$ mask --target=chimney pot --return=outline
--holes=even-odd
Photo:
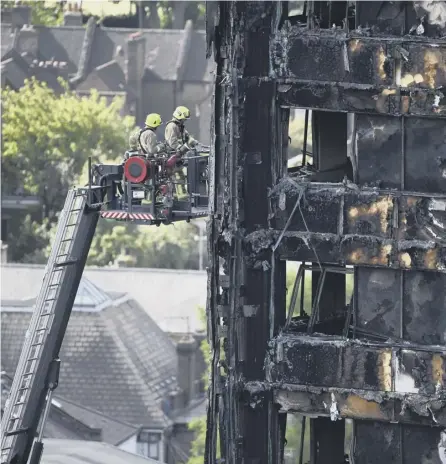
[[[69,9],[69,10],[64,13],[64,25],[67,26],[82,26],[83,24],[83,16],[81,12],[76,9],[72,9],[71,5],[70,4]]]

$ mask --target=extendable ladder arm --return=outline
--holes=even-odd
[[[49,411],[52,391],[58,386],[59,353],[98,220],[98,209],[93,210],[87,207],[88,191],[73,189],[68,193],[64,207],[60,216],[52,249],[46,268],[42,284],[29,326],[2,419],[1,428],[1,464],[27,464],[40,420],[44,411],[38,440],[34,446],[32,457],[32,462],[38,462],[43,449],[42,440],[46,417]]]

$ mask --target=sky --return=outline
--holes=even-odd
[[[85,13],[90,13],[94,15],[101,16],[106,13],[108,15],[116,15],[125,14],[129,13],[131,8],[131,4],[130,0],[121,0],[118,2],[114,2],[110,0],[85,0],[83,1],[71,1],[70,3],[74,4],[75,3],[82,4],[82,8]],[[45,4],[49,6],[52,4],[56,3],[56,0],[46,0]]]

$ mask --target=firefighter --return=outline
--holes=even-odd
[[[173,113],[173,119],[166,124],[165,135],[166,145],[171,149],[179,152],[182,157],[185,154],[196,146],[198,142],[189,134],[184,125],[185,121],[190,118],[190,112],[188,108],[184,106],[178,106]],[[181,188],[183,194],[186,194],[185,184],[185,177],[182,166],[178,166],[175,172],[179,177],[182,183]]]
[[[130,135],[129,140],[129,147],[124,156],[124,160],[126,160],[130,157],[139,155],[140,153],[138,149],[138,143],[139,131],[135,131]]]
[[[185,121],[190,118],[190,110],[184,106],[178,106],[173,113],[173,119],[166,124],[165,133],[165,137],[166,143],[171,150],[179,151],[182,155],[197,145],[198,142],[190,136],[184,125]]]
[[[158,143],[156,135],[156,130],[162,123],[161,116],[156,113],[152,113],[147,115],[145,123],[145,127],[139,133],[138,140],[138,144],[141,151],[148,157],[157,157],[158,155],[166,152],[166,143]]]

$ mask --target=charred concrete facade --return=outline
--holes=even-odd
[[[218,449],[225,464],[283,463],[287,414],[299,413],[311,431],[311,464],[446,463],[446,97],[446,2],[305,2],[302,13],[291,16],[288,2],[208,2],[207,9],[208,54],[213,53],[217,66],[214,101],[211,172],[211,215],[209,226],[208,330],[212,351],[212,379],[209,390],[208,427],[205,462],[215,464]],[[288,123],[291,108],[312,110],[313,165],[287,169]],[[312,272],[312,311],[293,314],[299,286],[303,288],[304,268]],[[286,260],[302,261],[292,295],[291,308],[286,308]],[[345,455],[345,419],[353,419],[353,436],[348,459]],[[346,302],[346,274],[353,274],[353,296]]]

